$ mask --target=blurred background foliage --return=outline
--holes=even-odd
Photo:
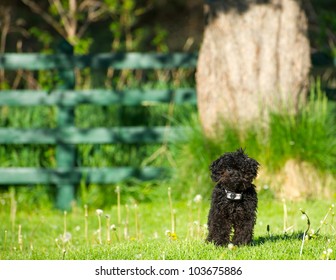
[[[26,52],[41,51],[41,49],[50,50],[55,40],[62,36],[70,40],[76,47],[76,53],[91,52],[122,51],[197,51],[201,42],[204,25],[203,10],[203,0],[197,0],[136,0],[95,0],[77,1],[79,10],[76,15],[77,28],[75,32],[71,31],[70,25],[62,24],[62,17],[59,9],[55,3],[60,2],[65,8],[69,8],[68,1],[58,1],[8,0],[2,0],[0,4],[1,40],[1,52],[5,51],[9,52],[14,51],[19,47]],[[325,50],[334,49],[336,44],[336,37],[335,33],[336,27],[336,2],[332,0],[309,0],[301,1],[309,20],[309,34],[312,50]],[[41,9],[39,14],[36,5]]]

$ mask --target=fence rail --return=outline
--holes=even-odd
[[[75,167],[71,170],[59,168],[57,169],[33,168],[0,168],[0,177],[2,178],[2,182],[6,182],[7,185],[52,184],[60,185],[67,184],[78,184],[82,182],[89,183],[105,184],[112,183],[116,183],[126,179],[133,178],[140,180],[149,180],[166,177],[169,173],[169,170],[165,168],[153,167],[145,167],[141,168],[133,167],[93,168],[85,167]]]
[[[151,180],[169,174],[169,170],[157,167],[130,167],[92,168],[76,166],[76,145],[84,143],[96,144],[117,143],[167,143],[184,140],[185,128],[181,127],[117,127],[109,128],[103,127],[82,129],[75,127],[75,107],[81,104],[91,104],[105,106],[115,104],[126,106],[152,105],[164,103],[184,104],[182,103],[196,104],[196,93],[194,88],[162,89],[144,89],[110,90],[104,89],[74,90],[75,82],[74,69],[90,68],[95,69],[157,69],[196,68],[197,54],[174,53],[170,54],[145,53],[123,53],[74,56],[71,47],[65,46],[60,54],[51,55],[43,54],[0,54],[0,69],[11,70],[56,70],[62,83],[60,87],[51,91],[37,90],[0,90],[0,106],[57,106],[56,128],[25,129],[21,128],[0,128],[0,144],[56,144],[56,168],[52,169],[42,168],[0,168],[0,184],[13,185],[46,184],[55,184],[57,188],[56,207],[67,210],[75,196],[75,185],[81,182],[108,184],[131,178],[142,180]],[[323,54],[314,54],[312,58],[313,64],[318,67],[332,67],[336,66],[336,61]],[[330,96],[334,96],[335,89],[326,89]]]
[[[9,53],[0,56],[0,68],[11,70],[21,69],[32,70],[65,69],[72,69],[77,68],[81,69],[85,68],[100,69],[104,68],[123,69],[162,69],[185,68],[189,68],[196,67],[197,59],[197,53],[172,53],[168,54],[152,53],[110,53],[90,55],[84,55],[74,56],[66,54],[57,54],[53,55],[43,54],[23,54]]]
[[[74,56],[67,45],[62,53],[53,55],[41,54],[6,54],[0,55],[0,69],[11,70],[55,70],[59,76],[61,86],[51,91],[37,90],[0,90],[0,106],[18,106],[22,107],[39,106],[57,106],[56,127],[52,128],[27,129],[6,127],[0,129],[0,144],[56,144],[56,168],[52,169],[36,168],[0,168],[0,184],[14,185],[45,184],[55,184],[57,188],[56,207],[63,209],[69,208],[75,196],[75,185],[80,182],[108,184],[131,178],[142,180],[149,180],[162,177],[168,174],[169,170],[158,167],[133,167],[89,168],[76,166],[76,145],[84,143],[95,144],[132,143],[169,143],[183,140],[184,128],[180,127],[114,127],[110,128],[102,127],[84,129],[75,127],[75,118],[74,109],[81,104],[90,104],[104,106],[116,104],[124,106],[130,106],[153,105],[163,103],[184,104],[182,103],[196,104],[196,94],[194,88],[163,89],[144,89],[140,88],[123,90],[94,89],[86,90],[74,90],[75,80],[74,69],[81,69],[85,68],[98,69],[112,68],[117,70],[126,69],[158,69],[195,68],[198,54],[185,54],[181,53],[165,54],[150,53],[145,54],[135,53],[123,53]]]
[[[0,128],[0,144],[55,144],[59,143],[72,144],[97,144],[120,143],[162,143],[166,142],[169,143],[183,140],[183,136],[186,128],[180,127],[127,127],[105,128],[94,128],[82,129],[74,127],[68,127],[60,129],[27,129],[5,128]],[[2,180],[0,176],[0,184]]]
[[[76,106],[80,104],[87,104],[100,105],[102,106],[116,104],[128,106],[139,105],[145,105],[161,103],[168,103],[173,102],[177,104],[187,103],[196,104],[196,96],[195,89],[191,88],[181,88],[177,89],[164,89],[160,90],[156,89],[132,89],[121,91],[99,89],[89,90],[55,90],[50,92],[38,90],[5,90],[1,91],[0,100],[0,106],[6,105],[11,106],[31,106],[46,105],[50,106],[55,105],[72,106]]]

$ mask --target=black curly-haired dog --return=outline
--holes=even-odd
[[[257,203],[257,194],[254,186],[251,182],[256,178],[258,170],[259,163],[245,154],[244,150],[240,148],[238,151],[225,153],[210,165],[211,177],[213,181],[217,183],[213,191],[212,196],[211,206],[208,217],[208,231],[207,241],[212,242],[216,245],[226,245],[230,243],[237,245],[243,245],[251,243],[253,235],[253,229],[256,221]],[[233,231],[233,238],[230,240],[232,229]]]

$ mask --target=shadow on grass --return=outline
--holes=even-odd
[[[252,245],[254,246],[258,246],[263,245],[270,242],[286,241],[293,240],[302,240],[303,234],[303,232],[293,232],[295,233],[287,234],[289,233],[279,234],[268,234],[264,236],[260,236],[254,239]]]

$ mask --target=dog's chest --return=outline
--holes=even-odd
[[[235,197],[231,197],[229,193],[222,189],[216,189],[213,195],[213,202],[216,206],[219,212],[220,212],[225,216],[229,216],[233,218],[238,217],[244,216],[251,211],[255,210],[257,202],[253,195],[249,193],[242,193],[238,200],[235,194]]]

